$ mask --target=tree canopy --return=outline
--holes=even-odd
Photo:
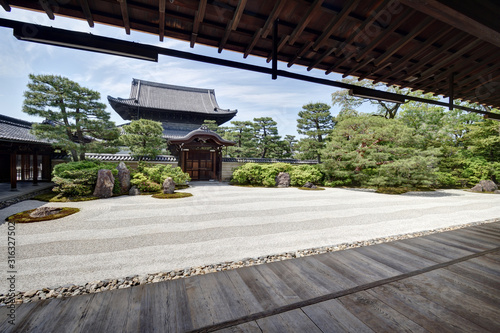
[[[128,125],[123,126],[123,131],[124,133],[121,137],[122,143],[130,149],[133,156],[140,159],[144,157],[148,157],[154,159],[156,156],[161,154],[166,151],[167,145],[165,140],[163,137],[163,128],[160,122],[144,119],[134,120]]]
[[[34,124],[32,130],[37,137],[49,140],[60,149],[70,152],[74,161],[85,160],[85,152],[118,152],[117,148],[119,132],[115,125],[110,119],[110,114],[105,111],[106,105],[100,102],[100,93],[81,86],[77,83],[64,77],[53,75],[37,75],[29,74],[28,90],[24,94],[23,112],[44,118],[44,122],[40,124]]]

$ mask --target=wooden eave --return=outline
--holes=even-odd
[[[499,86],[496,81],[500,76],[499,59],[491,55],[500,53],[500,25],[497,19],[500,7],[496,1],[450,0],[428,0],[424,2],[411,0],[390,1],[386,0],[275,0],[218,0],[214,1],[198,0],[153,1],[149,0],[69,0],[56,5],[49,1],[3,0],[0,3],[5,10],[15,7],[45,12],[50,16],[62,15],[84,20],[91,26],[96,22],[123,27],[127,33],[135,30],[158,35],[161,41],[165,37],[188,41],[193,48],[197,43],[215,47],[220,51],[230,50],[271,60],[273,52],[273,26],[278,18],[277,59],[291,66],[295,64],[321,70],[354,76],[446,96],[452,91],[454,98],[500,108]],[[454,76],[453,87],[450,87],[449,74]]]

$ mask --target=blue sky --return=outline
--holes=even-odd
[[[278,124],[279,134],[283,136],[287,134],[296,135],[296,124],[297,114],[303,105],[312,102],[322,102],[331,105],[331,94],[336,88],[283,78],[273,79],[268,75],[169,57],[160,56],[158,63],[28,42],[20,41],[13,36],[12,29],[0,28],[0,79],[1,114],[31,121],[41,121],[41,119],[22,113],[23,93],[28,82],[28,74],[50,74],[61,75],[77,82],[81,85],[100,92],[102,101],[107,105],[113,121],[117,124],[125,123],[107,103],[106,96],[128,98],[132,78],[191,87],[215,89],[217,99],[220,107],[228,109],[238,109],[238,115],[232,120],[251,120],[256,117],[271,116]],[[12,8],[11,13],[0,9],[0,17],[8,19],[50,26],[148,44],[263,66],[270,66],[264,59],[250,56],[245,60],[241,54],[229,51],[218,54],[217,49],[196,44],[194,48],[190,48],[188,43],[173,39],[165,38],[164,42],[160,42],[157,36],[131,31],[131,35],[126,35],[123,29],[97,24],[92,29],[83,21],[56,16],[55,20],[50,20],[45,13],[41,13]],[[342,76],[335,74],[325,76],[324,72],[315,70],[308,72],[304,67],[296,66],[288,69],[284,63],[279,63],[279,68],[307,75],[334,80],[340,80]],[[339,110],[332,107],[331,112],[335,115]]]

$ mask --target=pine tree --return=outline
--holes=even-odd
[[[308,159],[317,158],[318,162],[321,162],[321,151],[325,145],[325,137],[330,133],[334,126],[334,120],[330,112],[330,106],[324,103],[310,103],[303,106],[301,111],[298,114],[299,117],[297,121],[297,132],[300,134],[306,135],[306,138],[301,139],[299,145],[301,152],[301,157],[304,159]]]
[[[257,144],[255,134],[255,129],[254,124],[250,121],[231,121],[232,126],[228,127],[225,138],[229,140],[234,141],[236,145],[228,148],[228,154],[232,157],[255,157],[257,154]]]
[[[117,148],[119,132],[114,123],[110,121],[110,114],[105,111],[106,105],[99,102],[100,96],[99,92],[82,87],[77,83],[61,76],[49,75],[37,75],[29,74],[28,90],[24,94],[23,113],[42,117],[46,120],[41,124],[34,124],[32,131],[37,137],[49,140],[58,148],[70,152],[74,161],[85,160],[85,152],[118,152]]]
[[[148,157],[154,159],[158,155],[166,151],[167,145],[165,140],[163,137],[163,128],[160,122],[144,119],[143,119],[133,121],[128,125],[123,126],[124,133],[121,137],[122,143],[130,149],[133,156],[137,158]]]
[[[271,157],[275,157],[280,154],[278,152],[279,148],[280,136],[278,135],[277,122],[270,117],[263,117],[259,118],[254,118],[254,122],[255,134],[257,141],[257,148],[260,154],[261,158]]]

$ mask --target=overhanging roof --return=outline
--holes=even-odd
[[[147,1],[69,0],[54,6],[48,1],[4,0],[0,3],[7,9],[11,6],[44,11],[52,18],[54,13],[87,20],[91,26],[98,22],[124,27],[125,31],[135,30],[157,34],[161,40],[166,37],[189,41],[193,47],[197,43],[217,47],[219,51],[228,50],[264,57],[270,61],[276,48],[277,59],[291,66],[295,64],[323,70],[327,73],[334,72],[401,86],[479,103],[493,107],[500,107],[500,84],[495,83],[500,77],[500,27],[497,18],[500,8],[496,1],[450,0],[428,0],[424,1],[408,0],[251,0],[201,0]],[[276,43],[273,43],[274,26],[277,19]]]

